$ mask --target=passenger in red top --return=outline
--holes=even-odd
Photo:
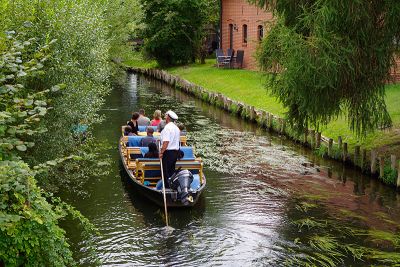
[[[158,125],[161,121],[162,120],[161,117],[161,111],[159,110],[157,110],[154,112],[153,119],[150,123],[150,126],[158,126]]]

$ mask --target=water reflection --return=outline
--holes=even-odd
[[[170,224],[176,229],[171,234],[164,231],[163,211],[139,195],[126,181],[126,175],[120,165],[117,151],[114,147],[106,156],[112,158],[115,162],[108,176],[90,186],[91,198],[84,200],[75,200],[74,204],[98,226],[102,235],[93,240],[96,245],[96,258],[107,266],[150,266],[171,265],[186,266],[190,265],[213,266],[217,265],[236,266],[264,266],[269,264],[274,266],[288,264],[287,260],[313,254],[317,249],[310,248],[308,241],[311,236],[325,233],[326,228],[336,229],[338,225],[325,223],[325,228],[300,228],[296,222],[310,218],[319,225],[321,221],[340,222],[340,227],[394,231],[398,228],[400,205],[398,194],[391,189],[349,168],[317,157],[304,148],[278,135],[268,133],[254,124],[250,124],[169,87],[160,82],[129,74],[120,86],[116,86],[109,98],[104,113],[106,120],[96,131],[96,137],[115,145],[120,134],[120,126],[128,120],[132,111],[144,108],[150,116],[156,108],[165,111],[173,107],[188,130],[189,143],[195,146],[196,153],[202,157],[205,164],[208,187],[196,208],[184,210],[169,210]],[[76,235],[71,235],[80,263],[87,265],[93,264],[93,258],[85,249],[86,241],[81,241]],[[362,266],[366,262],[349,260],[348,256],[341,262]],[[355,239],[362,246],[366,237]],[[346,244],[346,237],[337,241]],[[295,240],[303,241],[301,246]]]

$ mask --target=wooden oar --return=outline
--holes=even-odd
[[[164,205],[165,215],[167,229],[169,227],[168,216],[167,208],[166,197],[165,185],[164,178],[163,167],[162,158],[160,158],[161,174],[162,183],[163,189],[163,195]],[[159,154],[161,151],[161,142],[159,139]]]

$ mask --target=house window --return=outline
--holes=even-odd
[[[232,49],[233,47],[233,24],[229,24],[229,48]]]
[[[257,36],[258,34],[258,40],[261,41],[264,35],[264,29],[262,25],[258,25]]]
[[[247,34],[248,36],[247,31],[247,26],[245,23],[242,27],[243,33],[243,41],[241,41],[245,44],[247,44]]]

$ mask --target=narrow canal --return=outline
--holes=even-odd
[[[107,177],[94,177],[87,188],[89,196],[83,199],[70,198],[71,202],[98,227],[100,235],[90,240],[80,236],[73,221],[68,224],[69,232],[74,231],[69,237],[79,263],[83,265],[129,266],[297,266],[304,264],[351,266],[363,266],[373,264],[392,265],[387,259],[400,263],[400,196],[392,189],[364,176],[359,172],[331,161],[319,159],[310,151],[284,138],[266,131],[171,88],[159,82],[132,74],[126,74],[110,95],[103,111],[106,120],[94,131],[97,139],[112,146],[104,156],[112,160]],[[120,127],[129,119],[131,112],[143,107],[150,116],[155,109],[166,110],[173,109],[188,129],[189,144],[194,145],[197,155],[203,157],[208,186],[197,207],[187,210],[170,210],[170,224],[175,230],[171,233],[164,232],[163,210],[133,193],[122,168],[117,149]],[[89,244],[94,244],[95,251],[88,250]]]

